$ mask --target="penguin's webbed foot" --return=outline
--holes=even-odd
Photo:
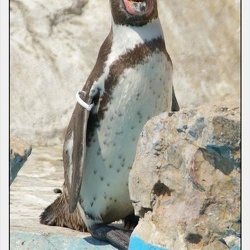
[[[100,224],[93,226],[90,230],[92,236],[97,239],[104,241],[106,241],[110,243],[119,249],[123,250],[127,250],[128,248],[130,236],[132,232],[133,231],[127,231],[111,226],[104,224]]]

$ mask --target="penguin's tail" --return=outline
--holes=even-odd
[[[69,199],[67,189],[64,184],[63,192],[62,190],[62,192],[51,205],[50,205],[41,213],[40,218],[40,223],[43,224],[51,226],[56,226],[65,227],[80,231],[87,231],[86,225],[85,224],[80,215],[78,208],[77,207],[73,213],[69,213],[69,203],[68,205]]]

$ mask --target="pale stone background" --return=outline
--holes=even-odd
[[[110,29],[110,16],[108,0],[62,0],[58,1],[46,0],[10,0],[10,67],[11,73],[10,92],[10,123],[11,133],[20,137],[33,145],[44,145],[61,144],[63,140],[63,133],[68,123],[75,104],[75,92],[81,89],[93,66],[100,46]],[[240,0],[235,0],[159,0],[159,13],[164,31],[166,44],[174,65],[174,83],[178,100],[181,107],[194,107],[210,102],[239,100],[240,90]]]

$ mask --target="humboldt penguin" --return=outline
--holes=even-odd
[[[64,182],[62,194],[40,215],[41,224],[64,226],[78,230],[88,230],[93,237],[110,242],[121,249],[127,249],[130,233],[107,224],[123,219],[129,224],[133,214],[133,207],[129,197],[128,179],[135,155],[137,141],[144,125],[150,118],[163,112],[178,111],[179,107],[176,99],[172,82],[172,73],[173,69],[171,60],[166,48],[162,28],[158,17],[157,0],[110,0],[110,5],[112,17],[110,32],[100,48],[96,63],[82,90],[76,93],[77,102],[67,129],[63,148]]]

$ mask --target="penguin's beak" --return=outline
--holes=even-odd
[[[126,10],[129,14],[134,15],[145,15],[150,14],[153,9],[153,0],[123,0]]]

